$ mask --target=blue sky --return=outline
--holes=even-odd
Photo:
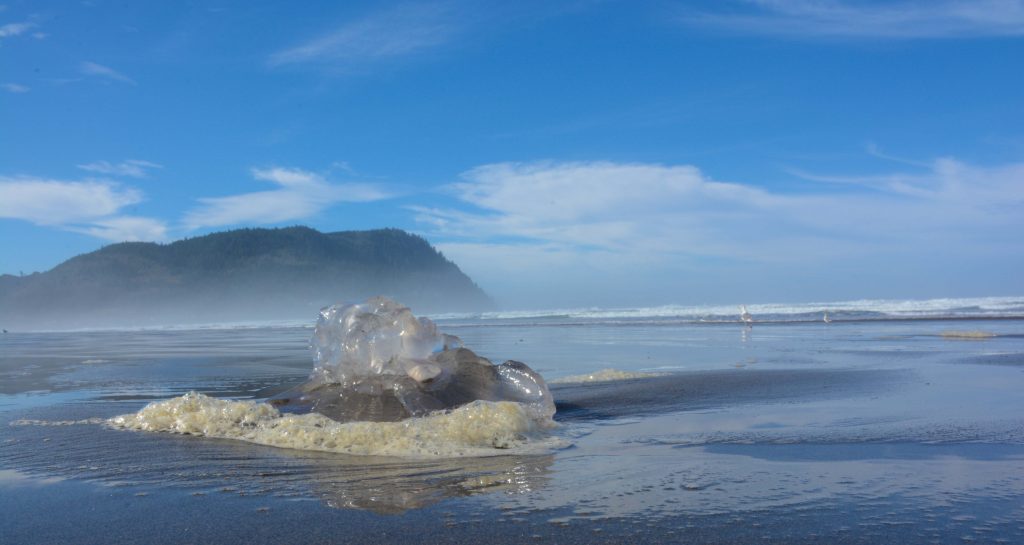
[[[1024,294],[1024,1],[958,1],[746,0],[706,2],[162,2],[0,2],[0,273],[46,270],[67,258],[121,240],[170,241],[234,227],[306,225],[325,231],[398,226],[425,236],[507,307],[682,304]]]

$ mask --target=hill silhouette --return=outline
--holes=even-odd
[[[486,294],[465,274],[424,239],[397,229],[322,233],[306,226],[275,229],[241,229],[185,239],[167,244],[129,242],[109,245],[96,251],[71,258],[46,272],[24,276],[0,275],[0,324],[7,329],[125,326],[258,320],[315,319],[318,308],[340,301],[361,300],[376,294],[388,295],[420,312],[479,310],[492,304]]]

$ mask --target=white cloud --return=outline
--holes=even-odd
[[[340,202],[365,202],[389,198],[389,194],[375,185],[354,183],[344,184],[330,184],[320,175],[299,169],[276,167],[265,169],[253,169],[252,173],[255,179],[280,185],[280,189],[221,197],[199,199],[201,206],[188,212],[183,220],[187,229],[244,224],[270,224],[308,218]]]
[[[694,199],[706,199],[745,202],[761,202],[772,198],[762,190],[743,185],[718,182],[708,179],[694,165],[666,166],[655,164],[627,164],[607,162],[577,162],[561,163],[544,162],[527,164],[505,163],[487,165],[475,168],[463,174],[464,182],[453,184],[452,188],[464,200],[480,207],[515,215],[539,215],[569,219],[608,218],[630,214],[639,209],[648,211],[665,207],[675,208],[679,203]]]
[[[35,27],[34,23],[11,23],[0,26],[0,39],[17,36],[22,34]]]
[[[145,178],[148,174],[147,169],[154,169],[163,168],[161,165],[147,161],[131,159],[115,164],[105,161],[98,161],[86,164],[76,166],[81,169],[92,172],[116,176],[125,176],[139,178]]]
[[[28,87],[23,85],[12,83],[3,83],[5,84],[0,84],[0,88],[12,93],[26,93],[32,90]]]
[[[95,76],[109,79],[115,81],[132,85],[137,85],[136,81],[124,74],[109,67],[92,62],[84,61],[79,65],[79,70],[82,74],[90,76]]]
[[[516,307],[558,304],[633,304],[637,301],[698,300],[726,297],[806,297],[830,293],[840,286],[857,296],[888,289],[891,296],[894,277],[912,278],[901,287],[905,296],[915,290],[941,290],[951,282],[965,283],[953,272],[971,264],[989,281],[999,281],[998,267],[1024,254],[1024,215],[1024,162],[984,168],[948,158],[932,161],[916,171],[868,177],[802,176],[823,182],[811,191],[782,193],[751,185],[716,181],[694,167],[600,162],[497,164],[472,169],[448,189],[471,208],[414,208],[432,240],[463,269],[505,303]]]
[[[139,203],[143,200],[142,193],[133,188],[102,180],[68,181],[24,176],[12,177],[0,176],[0,218],[23,220],[39,225],[83,233],[113,241],[136,240],[166,240],[166,226],[157,219],[115,215],[124,207]]]
[[[291,168],[274,167],[267,169],[252,169],[253,177],[258,180],[267,181],[281,185],[285,187],[296,187],[315,186],[324,183],[322,178],[318,175],[304,170]]]
[[[616,278],[608,286],[625,286],[619,278],[664,276],[701,263],[743,263],[739,269],[789,271],[790,278],[840,262],[856,269],[862,263],[917,266],[915,260],[982,255],[994,259],[1024,251],[1019,235],[1024,229],[1024,162],[984,168],[947,158],[931,161],[923,172],[866,177],[802,176],[824,182],[813,191],[781,193],[750,185],[712,180],[695,167],[599,162],[496,164],[471,169],[448,190],[473,209],[415,207],[417,220],[428,226],[432,238],[444,241],[439,246],[484,285],[505,285],[507,277],[568,289],[585,279]]]
[[[94,221],[82,226],[69,226],[69,230],[114,242],[137,241],[167,241],[167,226],[161,221],[151,218],[131,216],[118,216]]]
[[[140,202],[143,198],[139,191],[103,181],[66,181],[26,177],[0,177],[0,217],[26,220],[41,225],[58,225],[94,219],[115,214],[120,208]]]
[[[686,243],[686,247],[701,252],[693,244],[699,241],[706,247],[709,237],[698,234],[714,231],[718,218],[735,221],[781,205],[780,198],[756,187],[714,181],[707,178],[696,167],[600,162],[545,163],[522,164],[503,163],[481,166],[465,173],[462,181],[448,188],[460,199],[481,209],[484,213],[416,208],[420,220],[433,224],[439,232],[473,238],[500,236],[632,253],[665,250],[668,242]]]
[[[680,20],[688,25],[717,28],[740,32],[803,37],[836,38],[853,38],[862,37],[895,39],[1024,36],[1024,0],[905,0],[890,2],[856,2],[845,0],[745,0],[717,5],[718,10],[698,10],[683,7]]]
[[[293,47],[271,54],[269,61],[272,66],[302,63],[325,63],[341,65],[399,57],[441,45],[449,41],[459,30],[456,14],[449,3],[425,3],[421,4],[405,4],[349,22],[327,34]]]

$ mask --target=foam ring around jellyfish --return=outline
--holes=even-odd
[[[337,421],[396,421],[456,408],[475,401],[508,401],[520,403],[537,421],[550,421],[555,411],[553,399],[543,378],[524,363],[510,360],[497,365],[465,348],[457,337],[441,333],[431,319],[415,317],[409,309],[386,297],[375,297],[363,303],[335,305],[322,309],[311,342],[316,365],[308,382],[272,398],[269,402],[283,412],[315,412]]]

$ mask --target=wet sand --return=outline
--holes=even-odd
[[[961,329],[990,331],[997,336],[968,341],[942,338],[949,324],[877,324],[760,327],[749,333],[731,327],[471,328],[454,332],[489,357],[524,359],[553,379],[608,367],[661,374],[655,377],[610,382],[553,385],[560,426],[555,432],[568,445],[544,455],[425,460],[340,455],[275,448],[228,440],[115,430],[96,422],[194,389],[227,398],[264,398],[303,379],[310,366],[303,329],[235,332],[45,335],[4,341],[0,373],[25,372],[19,362],[33,362],[22,382],[8,382],[0,401],[0,530],[7,543],[213,542],[598,543],[671,542],[732,543],[1024,542],[1024,369],[1015,363],[1022,359],[1024,322],[964,324]]]

